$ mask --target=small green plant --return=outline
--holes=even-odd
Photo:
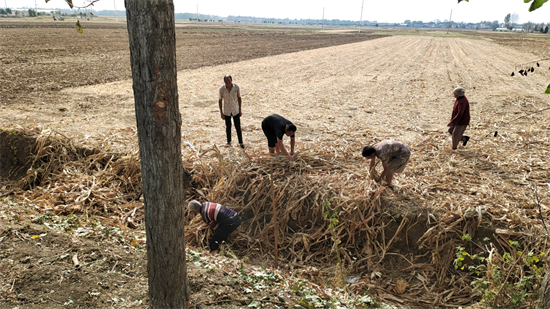
[[[355,308],[378,308],[380,307],[378,302],[374,299],[372,299],[369,295],[365,295],[354,301]]]
[[[320,294],[314,290],[303,286],[301,284],[293,286],[289,288],[295,291],[296,295],[301,296],[300,300],[296,302],[295,308],[305,308],[309,309],[322,308],[331,308],[335,309],[354,308],[369,309],[380,308],[379,303],[368,295],[365,295],[350,302],[343,301],[337,297],[331,297],[325,293]]]
[[[16,147],[12,145],[11,144],[10,148],[13,155],[14,156],[13,163],[14,167],[16,165],[18,165],[19,161],[18,155],[18,151]]]
[[[339,245],[341,241],[340,240],[336,232],[336,228],[339,223],[338,216],[338,210],[330,208],[330,197],[326,197],[322,205],[323,205],[324,215],[325,219],[329,222],[328,226],[331,231],[331,238],[333,242],[332,250],[336,252],[338,266],[337,269],[338,274],[335,275],[340,277],[339,279],[343,287],[347,292],[347,284],[345,280],[345,276],[343,268],[343,263],[340,254],[340,250]]]
[[[51,212],[47,212],[39,216],[32,220],[33,223],[39,224],[43,224],[46,222],[52,222],[52,217],[53,213]]]
[[[224,256],[229,258],[238,259],[237,255],[233,252],[226,242],[225,241],[221,243],[225,244],[225,246],[221,249],[220,255]]]
[[[520,250],[521,244],[517,241],[509,241],[510,247],[508,247],[516,253],[506,252],[500,254],[490,242],[491,249],[485,246],[486,250],[480,252],[476,254],[472,254],[466,251],[465,247],[459,246],[455,248],[454,269],[471,272],[474,278],[471,283],[474,293],[481,297],[481,302],[491,307],[496,308],[521,307],[534,298],[536,288],[541,286],[545,273],[545,269],[541,264],[544,252],[538,253],[530,251],[526,254]],[[468,234],[461,237],[465,241],[472,241]]]
[[[187,257],[186,261],[189,262],[195,262],[200,261],[201,257],[200,254],[201,253],[191,249],[188,249],[186,258]]]
[[[9,146],[13,156],[14,156],[13,162],[13,166],[17,165],[19,162],[18,154],[18,150],[16,146],[13,143],[14,138],[17,136],[17,132],[16,131],[12,131],[8,133],[11,137],[9,142],[8,143]]]

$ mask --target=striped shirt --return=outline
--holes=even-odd
[[[234,217],[237,213],[233,210],[220,204],[209,202],[203,202],[200,212],[204,222],[208,224],[211,229],[217,229],[220,223],[222,224],[226,220]]]

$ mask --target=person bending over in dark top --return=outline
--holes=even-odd
[[[295,125],[290,121],[281,116],[276,114],[273,114],[263,119],[262,124],[262,129],[266,137],[267,137],[269,153],[283,153],[289,160],[293,160],[293,157],[295,153],[294,149],[295,147],[295,133],[297,129]],[[290,137],[290,144],[291,148],[289,153],[285,147],[282,140],[285,134]]]
[[[193,212],[197,214],[200,213],[204,222],[208,224],[211,229],[214,230],[214,234],[209,241],[209,246],[212,254],[218,254],[220,244],[227,241],[229,234],[231,233],[239,227],[241,223],[241,217],[233,210],[223,205],[211,202],[207,202],[201,203],[195,200],[191,200],[188,205],[189,211]]]

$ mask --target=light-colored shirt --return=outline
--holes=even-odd
[[[410,156],[410,151],[408,147],[403,143],[398,141],[392,140],[383,140],[375,145],[374,147],[376,151],[376,156],[383,161],[388,164],[394,159],[399,158],[406,157]]]
[[[220,87],[219,92],[219,99],[223,99],[223,114],[227,116],[234,116],[240,114],[238,99],[240,96],[240,88],[236,83],[232,83],[233,87],[232,87],[231,91],[228,91],[225,84]]]

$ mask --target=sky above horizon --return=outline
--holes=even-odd
[[[524,23],[529,21],[537,23],[550,23],[550,2],[545,3],[542,7],[532,13],[528,11],[529,5],[522,0],[476,0],[464,1],[458,4],[456,0],[401,0],[385,1],[363,0],[195,0],[191,1],[181,0],[174,0],[175,13],[196,13],[209,15],[217,15],[223,17],[231,15],[250,16],[268,18],[311,19],[322,19],[324,10],[324,19],[357,20],[364,20],[381,22],[402,23],[406,20],[417,20],[427,22],[438,19],[442,21],[449,19],[452,9],[452,20],[458,22],[498,21],[502,23],[507,13],[517,13],[519,17],[519,23]],[[43,0],[0,0],[0,7],[20,8],[24,7],[44,9],[69,8],[64,0],[52,0],[47,3]],[[124,0],[101,0],[93,4],[93,10],[124,10]],[[73,0],[74,6],[82,6],[90,0]],[[364,3],[361,18],[361,10],[362,2]]]

